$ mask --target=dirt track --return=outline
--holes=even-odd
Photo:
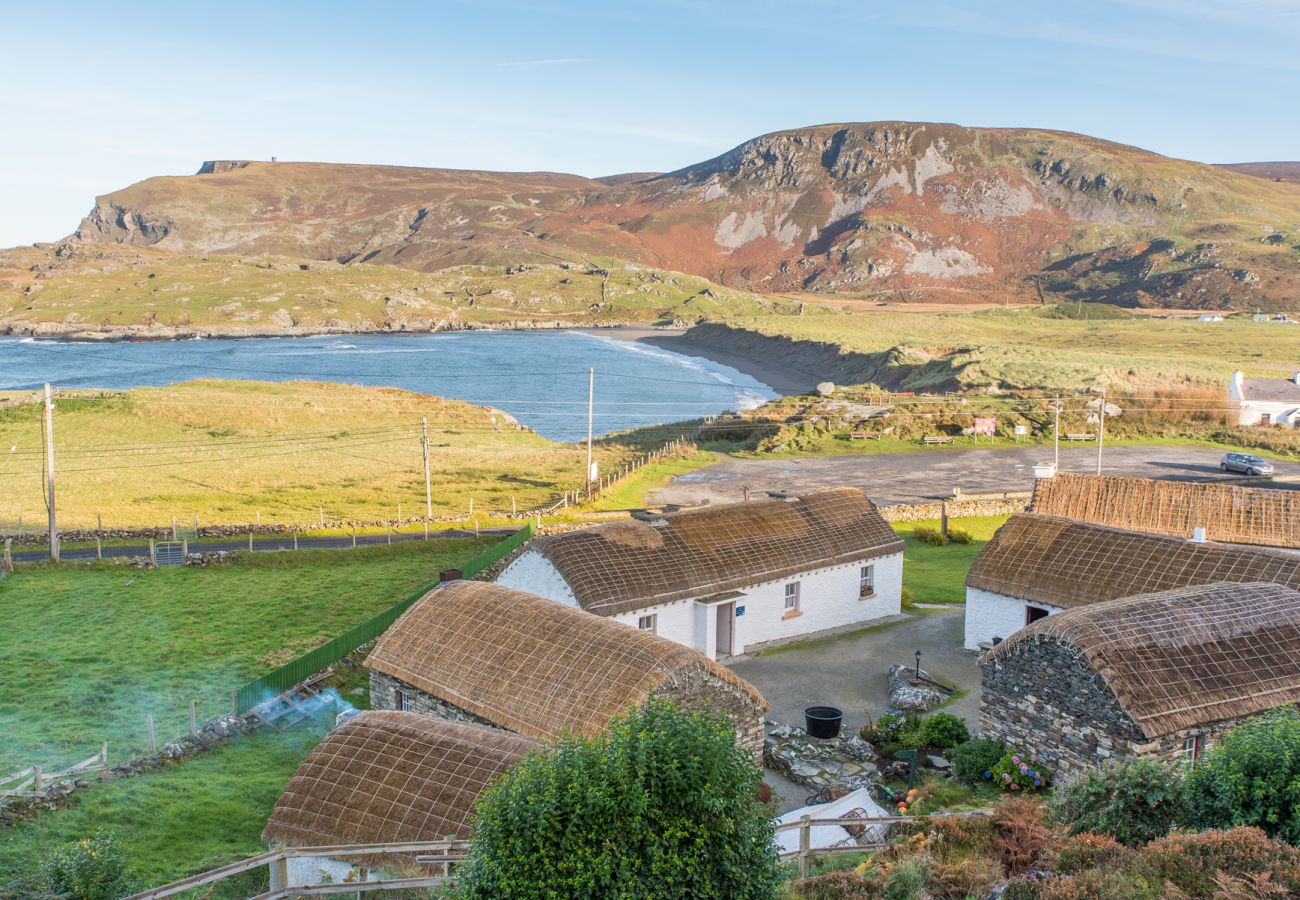
[[[956,487],[967,493],[1031,490],[1033,464],[1051,460],[1051,447],[921,451],[906,454],[852,455],[799,458],[751,459],[729,458],[721,463],[677,477],[671,484],[650,493],[647,503],[734,502],[742,499],[745,485],[755,494],[774,489],[798,492],[824,487],[848,485],[860,487],[878,504],[901,504],[950,496]],[[1206,448],[1170,446],[1106,447],[1103,456],[1103,473],[1178,480],[1232,479],[1218,468],[1221,452]],[[1088,448],[1061,448],[1061,471],[1090,473],[1095,471],[1096,449]],[[1277,476],[1300,477],[1300,463],[1275,463]]]

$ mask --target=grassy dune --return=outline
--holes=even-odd
[[[61,528],[93,528],[101,515],[105,528],[170,524],[172,516],[189,523],[197,513],[202,524],[254,522],[315,523],[321,506],[327,520],[385,519],[423,515],[424,491],[419,418],[428,417],[434,516],[467,516],[472,497],[476,516],[508,512],[540,505],[580,483],[585,451],[515,427],[504,413],[403,390],[310,382],[277,383],[200,380],[167,387],[72,395],[59,399],[55,415],[60,477],[56,483]],[[25,527],[44,524],[40,406],[29,401],[0,408],[0,526],[12,529],[21,515]],[[629,459],[634,449],[616,442],[603,442],[598,451],[603,470]]]

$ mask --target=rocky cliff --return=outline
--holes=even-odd
[[[454,265],[613,258],[692,273],[735,287],[764,292],[834,292],[908,299],[1048,302],[1056,295],[1136,306],[1300,307],[1300,187],[1078,135],[1047,131],[890,122],[809,127],[757,137],[710,161],[663,175],[614,176],[597,180],[552,173],[506,173],[300,163],[210,163],[195,176],[154,178],[100,198],[75,235],[77,240],[142,245],[194,253],[268,253],[350,263],[384,263],[431,272]]]

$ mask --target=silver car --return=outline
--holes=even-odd
[[[1274,467],[1272,463],[1252,454],[1238,453],[1226,453],[1221,461],[1221,468],[1225,471],[1242,473],[1250,476],[1269,475],[1274,474]]]

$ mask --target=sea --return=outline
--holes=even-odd
[[[727,365],[635,342],[581,332],[498,332],[478,331],[415,335],[361,335],[290,338],[207,339],[165,342],[84,343],[0,337],[0,389],[35,389],[47,382],[60,389],[126,389],[142,386],[163,386],[198,378],[325,381],[372,386],[392,386],[498,408],[552,440],[573,441],[586,438],[589,369],[595,369],[593,424],[596,435],[648,425],[701,418],[728,410],[751,408],[777,396],[770,387]]]

